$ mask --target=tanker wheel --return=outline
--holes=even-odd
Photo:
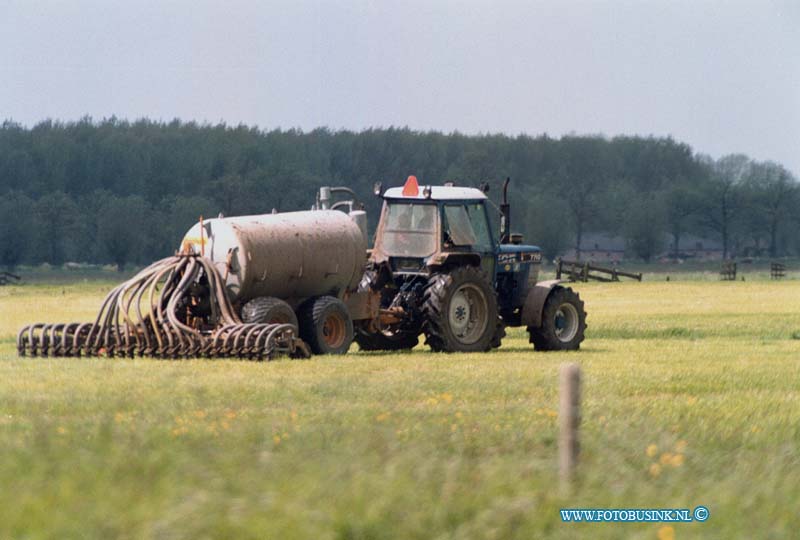
[[[583,302],[577,294],[571,288],[557,287],[551,292],[546,301],[543,310],[541,327],[528,327],[531,342],[538,351],[578,350],[584,338],[586,326],[586,315]]]
[[[318,354],[345,354],[348,350],[353,339],[353,323],[345,305],[341,300],[331,296],[323,296],[311,299],[304,303],[299,310],[300,332],[301,338],[308,343],[313,353]]]
[[[242,321],[245,323],[286,323],[294,325],[295,329],[299,327],[297,317],[294,311],[289,304],[279,298],[271,297],[258,297],[249,301],[242,307],[241,314]]]
[[[375,333],[370,333],[365,330],[360,329],[356,331],[355,340],[362,351],[395,350],[406,350],[413,349],[419,342],[418,332],[405,331],[401,330],[394,331],[386,329]]]
[[[426,342],[434,351],[449,352],[483,352],[500,345],[503,329],[498,313],[496,294],[485,272],[476,267],[466,266],[453,269],[447,273],[434,274],[430,279],[424,295],[423,312],[425,316],[424,332],[426,336]]]

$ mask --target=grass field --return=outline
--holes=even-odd
[[[93,359],[17,359],[12,341],[20,325],[36,320],[90,320],[112,281],[25,285],[0,290],[0,538],[312,538],[316,539],[513,538],[796,538],[800,520],[800,281],[660,282],[577,285],[590,313],[587,339],[580,353],[533,353],[523,332],[512,331],[500,351],[477,355],[433,355],[422,348],[402,355],[360,353],[302,361],[251,362]],[[572,494],[557,490],[556,432],[557,368],[564,361],[580,362],[585,375],[581,463]],[[559,507],[685,507],[708,506],[711,517],[703,524],[562,524]]]

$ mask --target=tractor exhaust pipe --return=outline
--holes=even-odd
[[[510,205],[508,202],[507,192],[510,181],[510,177],[507,177],[503,185],[503,198],[500,207],[501,214],[500,235],[500,244],[506,244],[510,243],[511,232],[510,211]]]

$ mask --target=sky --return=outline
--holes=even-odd
[[[100,1],[0,0],[0,117],[30,126],[44,119],[76,120],[83,116],[193,120],[201,122],[256,125],[264,129],[320,127],[357,130],[372,127],[405,126],[413,129],[463,133],[644,135],[671,136],[714,158],[731,153],[745,153],[756,159],[781,162],[800,178],[800,5],[799,1],[673,0],[600,1],[305,1],[108,0]]]

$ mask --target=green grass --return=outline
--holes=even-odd
[[[93,359],[17,359],[12,338],[22,324],[36,320],[84,320],[92,318],[111,280],[0,288],[0,538],[316,538],[325,539],[440,538],[659,538],[785,538],[795,536],[800,522],[800,282],[749,281],[732,283],[684,281],[577,285],[590,313],[587,339],[580,353],[534,353],[522,331],[513,330],[498,352],[470,355],[435,355],[422,348],[403,355],[360,353],[302,361],[251,362]],[[557,368],[563,361],[579,361],[585,373],[581,463],[572,494],[557,489]],[[706,523],[674,524],[670,530],[659,524],[561,524],[560,507],[690,507],[705,504],[712,514]]]

